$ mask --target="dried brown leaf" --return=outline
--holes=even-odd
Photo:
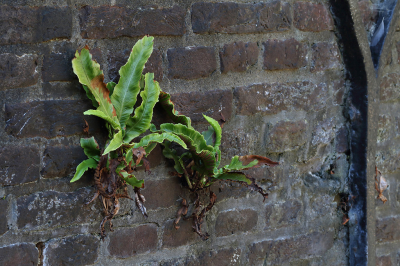
[[[176,215],[176,219],[174,221],[174,225],[175,229],[179,229],[180,227],[179,225],[178,227],[179,220],[180,222],[181,217],[186,215],[188,211],[188,205],[186,199],[183,198],[182,201],[181,206],[182,206],[178,211]]]
[[[138,147],[140,148],[136,148],[132,149],[133,155],[137,158],[135,164],[138,165],[141,161],[144,155],[145,156],[146,154],[145,149],[142,147]]]
[[[263,165],[274,166],[281,164],[279,162],[275,162],[266,157],[261,156],[257,155],[247,155],[245,156],[240,156],[239,159],[242,163],[243,165],[247,165],[253,161],[256,160],[259,162],[254,166],[247,169],[253,168],[257,168]]]
[[[380,199],[384,204],[387,200],[387,198],[383,195],[383,191],[387,189],[388,185],[388,184],[386,180],[382,175],[380,171],[379,171],[376,166],[375,187],[375,188],[379,194],[378,193],[377,199]]]
[[[85,124],[83,128],[83,132],[88,135],[89,133],[89,126],[88,122],[84,119]]]
[[[140,193],[140,188],[136,188],[136,187],[134,188],[135,194],[135,201],[136,205],[141,212],[143,216],[148,217],[145,206],[144,205],[145,200],[144,196]]]

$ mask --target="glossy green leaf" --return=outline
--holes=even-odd
[[[133,174],[129,174],[125,171],[121,170],[120,173],[123,177],[121,178],[124,180],[133,187],[142,188],[144,187],[144,180],[137,180],[135,176]]]
[[[172,119],[174,123],[179,123],[184,125],[188,127],[188,128],[192,128],[191,123],[191,119],[188,117],[179,113],[175,108],[174,103],[170,100],[171,96],[167,93],[162,91],[161,90],[159,98],[159,101],[161,105],[166,112],[167,115]]]
[[[70,181],[71,183],[76,181],[80,179],[84,173],[85,172],[90,168],[95,169],[97,166],[97,161],[92,158],[88,158],[90,159],[85,160],[78,165],[74,176]]]
[[[111,81],[109,82],[108,82],[106,86],[110,93],[109,96],[111,97],[113,93],[114,89],[116,85],[116,83]]]
[[[253,182],[247,178],[245,174],[241,173],[231,172],[233,173],[224,173],[220,175],[215,177],[214,179],[219,180],[227,180],[236,181],[245,182],[249,185]]]
[[[233,171],[244,170],[248,168],[250,168],[256,165],[257,165],[258,161],[256,160],[255,160],[251,162],[247,165],[243,165],[241,161],[239,160],[239,156],[234,156],[231,161],[229,165],[224,166],[224,170],[229,171]]]
[[[139,84],[144,66],[151,54],[153,49],[153,37],[149,37],[145,36],[135,44],[127,62],[124,66],[121,67],[119,71],[120,77],[118,84],[115,86],[114,91],[111,97],[111,100],[115,108],[117,116],[123,129],[125,127],[125,123],[133,111],[133,108],[136,102],[138,93],[140,92],[140,84]]]
[[[183,141],[177,136],[171,133],[163,133],[161,134],[155,133],[146,136],[141,139],[140,142],[135,144],[133,148],[146,147],[152,143],[163,143],[166,139],[170,142],[175,142],[182,146],[185,150],[187,147],[184,141]]]
[[[120,129],[120,126],[115,116],[114,118],[108,116],[101,111],[99,110],[88,110],[83,113],[85,115],[94,115],[101,118],[105,120],[109,123],[110,123],[113,128],[116,129]]]
[[[114,135],[113,139],[112,139],[107,147],[104,152],[103,155],[108,154],[108,153],[117,149],[123,144],[123,135],[122,131],[119,131],[118,133]]]
[[[214,142],[213,137],[215,131],[214,130],[212,126],[210,126],[209,125],[208,130],[202,132],[202,134],[205,140],[207,145],[214,146]]]
[[[214,147],[216,149],[218,149],[221,143],[222,131],[221,127],[218,122],[214,119],[205,115],[202,116],[211,124],[211,125],[215,132],[216,136]]]
[[[140,94],[142,101],[141,105],[136,109],[133,117],[129,117],[126,124],[126,129],[124,138],[124,142],[127,143],[131,142],[134,138],[140,135],[149,129],[153,114],[153,109],[155,105],[158,101],[160,90],[158,82],[153,80],[155,74],[151,73],[147,73],[145,76],[146,83],[145,88]]]
[[[89,157],[87,158],[92,158],[96,160],[98,162],[100,159],[100,151],[99,146],[94,137],[90,137],[92,138],[81,138],[80,143],[82,148],[84,149],[84,153]]]
[[[157,145],[157,142],[153,142],[151,143],[145,147],[145,151],[147,155],[146,154],[146,158]]]
[[[104,76],[99,64],[93,60],[88,48],[83,48],[80,54],[77,50],[75,57],[72,61],[73,71],[78,76],[79,82],[87,87],[95,98],[98,103],[98,110],[104,113],[108,117],[112,120],[116,120],[116,113],[109,96],[109,91],[104,83]]]

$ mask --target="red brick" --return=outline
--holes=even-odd
[[[241,232],[246,232],[252,230],[257,225],[258,217],[257,212],[251,209],[246,209],[242,210],[239,210],[222,212],[218,215],[215,227],[217,237],[218,236],[227,236],[237,234]]]
[[[200,78],[209,76],[216,70],[217,64],[214,52],[215,49],[212,47],[187,47],[183,48],[178,48],[168,49],[167,54],[168,59],[169,63],[169,70],[168,77],[174,79],[184,79],[188,80]]]
[[[110,80],[114,81],[114,82],[118,83],[119,79],[119,69],[124,65],[125,65],[128,59],[132,49],[125,49],[125,50],[114,52],[110,52],[108,57],[109,71],[108,70]],[[153,52],[149,59],[145,65],[145,70],[144,68],[143,74],[148,73],[154,73],[154,80],[161,82],[163,77],[162,64],[162,53],[158,50],[153,50]]]
[[[48,101],[37,101],[26,103],[19,103],[5,106],[6,133],[18,138],[31,137],[39,137],[52,138],[58,136],[65,136],[82,133],[83,135],[84,118],[89,124],[91,133],[96,132],[107,132],[102,130],[103,121],[97,117],[91,116],[84,116],[83,112],[89,109],[93,109],[92,103],[88,101],[66,100],[53,100]]]
[[[38,59],[37,55],[27,54],[20,56],[13,54],[0,54],[0,75],[2,78],[2,85],[0,91],[14,88],[27,87],[36,84],[38,80],[39,76],[37,70]]]
[[[327,43],[323,42],[324,43],[316,43],[312,45],[312,56],[310,72],[315,72],[322,71],[330,69],[337,69],[342,67],[340,62],[340,58],[338,49],[336,44]]]
[[[95,221],[100,223],[101,209],[100,202],[96,201],[88,206],[83,205],[87,202],[94,196],[96,190],[84,188],[69,193],[52,191],[41,192],[17,198],[17,210],[18,214],[17,223],[19,229],[30,229],[49,228],[59,226],[68,226],[72,224],[78,224],[91,222]],[[95,207],[95,212],[90,209]]]
[[[376,266],[392,266],[392,263],[390,255],[388,255],[386,256],[377,257],[376,259]]]
[[[180,36],[185,33],[185,11],[177,5],[171,8],[152,8],[154,7],[132,9],[123,7],[111,6],[101,6],[97,7],[85,6],[80,9],[79,14],[81,30],[81,36],[86,39],[97,39],[114,38],[124,36],[134,37],[148,35],[171,35]]]
[[[288,200],[283,203],[271,205],[267,205],[266,210],[266,228],[276,228],[289,225],[298,224],[302,207],[301,201],[293,200]]]
[[[329,30],[333,30],[334,28],[333,20],[329,12],[326,7],[322,4],[317,4],[306,2],[296,2],[293,7],[294,11],[294,26],[302,31],[311,31],[316,32]]]
[[[400,76],[398,73],[391,73],[386,75],[381,79],[380,90],[380,101],[383,102],[393,101],[399,99],[400,97],[400,92],[398,89],[399,84]]]
[[[0,147],[0,184],[5,185],[17,185],[25,183],[33,182],[39,179],[39,173],[40,161],[39,152],[36,147],[19,146],[11,145]]]
[[[302,110],[307,111],[312,110],[317,111],[322,109],[326,104],[327,91],[326,84],[315,85],[309,82],[298,82],[294,83],[288,83],[256,84],[245,87],[239,87],[234,90],[234,94],[237,105],[237,112],[241,115],[253,115],[259,113],[266,115],[276,114],[282,111],[287,111]]]
[[[0,265],[5,266],[28,265],[33,265],[31,266],[37,265],[38,261],[38,251],[34,244],[28,243],[23,243],[21,244],[11,245],[0,248]]]
[[[291,22],[292,20],[290,6],[288,3],[282,3],[279,1],[275,1],[270,3],[244,4],[239,4],[230,2],[226,3],[206,3],[202,2],[193,4],[192,9],[192,28],[194,33],[252,33],[273,32],[286,31],[290,29]]]
[[[269,132],[268,139],[266,143],[267,149],[270,152],[282,152],[289,151],[297,149],[304,144],[307,140],[306,135],[306,131],[307,125],[306,121],[301,121],[291,122],[281,121],[274,126]]]
[[[94,264],[97,259],[98,255],[98,250],[100,242],[97,238],[91,235],[76,235],[78,236],[69,237],[59,240],[50,240],[46,245],[45,254],[44,254],[46,265],[59,266],[69,265],[80,266]]]
[[[307,62],[306,59],[307,49],[307,45],[303,44],[292,38],[287,40],[269,40],[263,43],[264,47],[264,63],[263,68],[266,70],[274,70],[297,69],[306,66]]]
[[[167,208],[180,205],[180,198],[185,195],[185,188],[182,188],[181,183],[183,180],[177,177],[171,177],[161,180],[150,180],[145,182],[145,187],[142,191],[142,193],[146,199],[145,205],[147,209]]]
[[[134,256],[139,254],[153,251],[157,249],[158,238],[157,237],[157,227],[151,223],[147,225],[143,225],[133,228],[120,228],[116,230],[110,236],[110,241],[108,246],[108,250],[111,256],[122,258],[126,258]]]
[[[211,90],[213,91],[201,92],[179,93],[171,94],[171,99],[174,103],[177,110],[183,114],[190,117],[193,123],[209,123],[204,119],[203,114],[211,117],[217,120],[221,119],[220,111],[222,112],[224,117],[227,121],[231,118],[232,112],[232,103],[233,95],[231,90]]]
[[[46,41],[57,38],[70,38],[72,34],[72,14],[69,7],[24,7],[20,6],[18,7],[6,6],[0,6],[0,45],[4,45],[22,43],[34,43]]]
[[[182,219],[179,223],[180,228],[178,230],[174,228],[174,223],[173,225],[174,220],[170,220],[164,223],[163,230],[164,230],[163,237],[162,248],[173,248],[185,245],[192,243],[196,241],[203,241],[194,231],[192,227],[192,219],[186,220]],[[206,228],[206,224],[204,221],[202,228],[203,233],[207,232]]]
[[[0,199],[0,217],[2,217],[0,220],[0,236],[3,234],[7,231],[8,231],[7,219],[8,205],[7,207],[8,203],[7,200],[3,199]]]
[[[332,86],[333,88],[334,104],[340,105],[344,105],[345,96],[346,86],[344,80],[334,80]]]
[[[306,258],[313,255],[322,255],[333,246],[334,238],[335,236],[333,232],[327,232],[323,233],[315,232],[310,234],[288,239],[264,241],[253,244],[249,246],[250,251],[249,256],[249,265],[257,265],[265,263],[273,265],[282,265],[288,263],[290,260],[302,258]]]
[[[41,171],[42,176],[45,178],[63,177],[75,173],[76,166],[88,157],[84,153],[83,149],[79,146],[62,146],[60,147],[50,146],[45,149],[42,157],[43,163],[43,167]]]
[[[246,43],[239,41],[241,42],[236,42],[228,44],[225,44],[223,48],[220,52],[221,68],[221,73],[236,72],[242,72],[246,71],[248,67],[257,63],[258,55],[258,47],[256,43],[252,43],[250,42]]]
[[[397,217],[391,217],[379,219],[376,220],[376,236],[377,242],[388,242],[393,241],[400,240],[400,217],[395,216]]]

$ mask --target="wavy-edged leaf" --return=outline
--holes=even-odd
[[[133,187],[136,188],[134,187],[140,188],[144,188],[144,180],[137,180],[135,176],[132,174],[128,174],[126,171],[122,170],[120,171],[120,175],[122,178],[124,180]]]
[[[119,71],[120,77],[118,84],[115,86],[114,91],[111,97],[111,100],[116,110],[117,116],[120,122],[122,128],[124,129],[125,123],[133,111],[133,108],[136,102],[138,93],[140,92],[140,86],[139,84],[144,66],[153,51],[153,37],[149,37],[145,36],[135,44],[127,62],[124,66],[121,67]]]
[[[147,155],[145,156],[147,157],[153,149],[157,146],[157,142],[153,142],[151,143],[145,147],[145,151]]]
[[[247,183],[249,186],[252,182],[252,181],[246,177],[246,175],[242,173],[234,172],[230,172],[232,173],[224,173],[220,175],[215,177],[215,179],[221,180],[225,180],[238,181]]]
[[[278,162],[272,161],[272,160],[266,157],[261,156],[257,155],[248,155],[244,156],[240,156],[239,159],[243,164],[248,164],[253,161],[256,160],[258,161],[256,165],[255,165],[250,168],[256,168],[262,166],[262,165],[275,166],[281,164]]]
[[[110,98],[112,96],[114,89],[116,85],[116,83],[111,81],[109,82],[108,82],[106,86],[110,93],[109,94]]]
[[[161,90],[159,98],[159,101],[161,105],[166,112],[169,117],[173,120],[173,122],[182,124],[188,127],[188,128],[192,128],[191,124],[191,120],[190,118],[180,114],[175,108],[174,103],[170,100],[171,96],[167,93],[162,91]]]
[[[135,144],[133,148],[146,147],[152,143],[163,143],[166,139],[170,142],[175,142],[182,146],[185,150],[187,147],[184,141],[177,136],[171,133],[163,133],[161,134],[155,133],[146,136],[141,139],[140,142]]]
[[[214,151],[213,147],[206,144],[206,142],[204,138],[199,132],[184,125],[180,124],[177,124],[165,123],[160,125],[160,130],[163,132],[169,132],[179,136],[186,144],[189,150],[195,152],[199,154],[200,153],[204,150],[210,151]]]
[[[92,102],[93,106],[97,108],[99,105],[94,96],[91,92],[89,88],[85,85],[82,84],[83,87],[85,91],[87,96]]]
[[[202,134],[205,140],[207,145],[214,146],[214,142],[213,137],[215,131],[214,130],[212,126],[210,126],[209,125],[208,130],[202,132]]]
[[[227,171],[231,171],[246,170],[255,166],[258,162],[257,160],[253,160],[248,163],[247,165],[243,165],[243,163],[238,159],[241,157],[237,156],[234,156],[231,160],[230,164],[225,166],[224,165],[224,170]]]
[[[195,170],[204,175],[214,176],[214,170],[216,167],[216,163],[215,154],[216,153],[205,150],[203,150],[200,154],[196,154],[194,157],[195,160],[201,159],[201,163],[196,163],[194,167]]]
[[[114,118],[108,116],[101,111],[99,110],[88,110],[83,113],[85,115],[94,115],[99,117],[105,120],[109,123],[110,123],[113,128],[116,129],[120,129],[120,125],[117,120],[115,116]]]
[[[84,150],[84,153],[89,157],[87,158],[92,158],[98,162],[100,160],[100,156],[101,152],[100,151],[99,146],[94,137],[90,137],[92,138],[81,138],[80,142],[81,146]]]
[[[119,148],[123,143],[123,133],[124,132],[120,131],[118,133],[114,135],[113,139],[112,139],[107,147],[103,153],[103,155],[105,155],[112,151],[113,151]]]
[[[109,95],[109,91],[106,86],[104,82],[104,76],[99,64],[93,60],[91,55],[87,47],[85,47],[80,54],[77,50],[75,57],[72,61],[73,71],[78,76],[79,82],[87,87],[95,98],[99,105],[98,110],[102,111],[105,115],[109,117],[113,120],[117,116]]]
[[[183,169],[180,164],[179,159],[180,159],[175,150],[170,148],[170,143],[169,141],[165,141],[163,152],[164,157],[165,157],[169,159],[173,159],[175,164],[174,167],[176,171],[180,174],[182,174],[184,173]]]
[[[145,88],[140,94],[142,101],[141,105],[136,109],[133,117],[129,117],[126,123],[126,129],[124,139],[124,143],[129,143],[133,139],[146,131],[150,126],[153,114],[153,109],[155,105],[158,100],[160,90],[158,82],[153,80],[155,74],[151,73],[147,73],[145,76],[146,83]]]
[[[222,134],[222,130],[221,127],[218,122],[214,119],[203,114],[203,116],[210,124],[214,130],[215,132],[215,138],[216,136],[214,147],[217,150],[219,147],[221,143]]]
[[[97,163],[95,159],[91,158],[90,158],[86,160],[85,160],[78,165],[74,176],[70,181],[71,183],[76,181],[80,179],[82,176],[89,168],[94,169],[97,167]]]

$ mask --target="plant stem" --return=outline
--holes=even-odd
[[[192,185],[190,181],[189,176],[183,163],[182,160],[179,160],[180,163],[182,168],[183,168],[185,178],[188,185],[190,189],[192,189]]]

